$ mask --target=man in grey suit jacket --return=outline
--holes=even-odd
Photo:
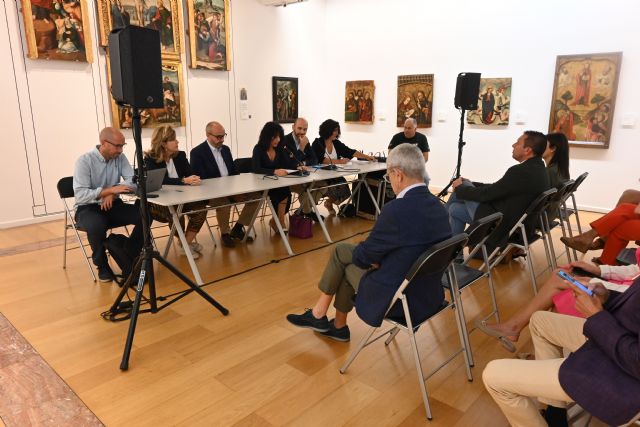
[[[354,306],[353,298],[356,293],[355,306],[359,317],[369,325],[379,326],[394,295],[411,266],[419,256],[433,245],[451,236],[447,213],[438,199],[429,192],[424,182],[424,159],[419,149],[409,144],[401,144],[392,151],[387,160],[387,176],[397,197],[384,206],[370,234],[366,240],[357,245],[346,243],[337,244],[318,285],[321,294],[313,309],[309,309],[301,315],[289,314],[287,320],[298,327],[309,328],[337,341],[350,341],[350,332],[346,322],[348,314]],[[423,319],[437,311],[441,305],[444,297],[440,273],[425,278],[420,285],[408,289],[411,316],[413,320]],[[326,314],[333,299],[336,310],[335,319],[328,321]],[[402,307],[397,303],[389,314],[402,316]]]
[[[593,297],[571,284],[576,297],[576,308],[585,318],[576,317],[543,311],[537,312],[531,317],[530,330],[535,349],[536,360],[503,359],[490,362],[483,372],[483,380],[488,391],[499,406],[512,426],[567,426],[565,405],[569,402],[576,402],[589,413],[610,425],[622,425],[640,417],[640,277],[623,293],[608,290],[600,284],[587,285],[593,292]],[[535,398],[549,405],[544,418],[540,415]],[[563,358],[563,347],[572,352],[567,358]]]

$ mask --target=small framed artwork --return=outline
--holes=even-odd
[[[345,91],[345,122],[350,123],[373,124],[374,110],[374,96],[375,88],[373,79],[363,81],[347,81]]]
[[[230,26],[229,11],[229,0],[187,0],[189,20],[189,38],[191,59],[190,67],[195,69],[230,70],[231,66],[229,46],[229,31]]]
[[[176,61],[163,60],[162,65],[162,78],[163,102],[164,106],[161,108],[140,109],[141,123],[142,127],[151,128],[157,127],[163,125],[170,125],[174,127],[184,126],[186,122],[185,106],[183,100],[183,90],[184,86],[183,82],[182,65]],[[132,118],[131,109],[127,107],[118,106],[112,98],[111,100],[113,120],[114,127],[124,129],[132,127]]]
[[[433,88],[434,74],[422,74],[420,75],[410,75],[398,76],[397,101],[397,127],[403,127],[407,118],[414,118],[417,122],[419,128],[428,128],[432,126]]]
[[[478,98],[478,109],[467,112],[467,124],[491,126],[504,126],[508,125],[509,121],[512,78],[481,78],[480,82]]]
[[[298,116],[298,78],[282,77],[273,77],[272,79],[272,94],[273,116],[273,121],[280,123],[294,123]]]
[[[573,146],[604,148],[608,148],[611,134],[618,81],[622,56],[622,52],[557,56],[549,125],[549,132],[560,132],[564,134]]]
[[[22,8],[28,51],[27,56],[32,59],[45,59],[88,62],[92,62],[90,26],[87,12],[88,8],[86,0],[22,0]]]
[[[159,31],[162,57],[171,60],[178,60],[183,44],[180,27],[182,20],[181,6],[177,0],[98,0],[99,29],[100,33],[100,43],[103,47],[108,45],[108,36],[113,29],[131,25],[149,28]]]

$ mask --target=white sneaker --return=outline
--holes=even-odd
[[[195,242],[190,243],[190,247],[192,251],[192,252],[196,252],[200,253],[203,249],[203,246],[197,242],[193,241]]]
[[[196,251],[192,248],[191,247],[192,256],[194,260],[200,259],[201,255],[198,251]],[[186,252],[185,252],[184,248],[180,247],[178,249],[178,253],[181,255],[186,256]]]

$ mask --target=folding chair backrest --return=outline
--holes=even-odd
[[[532,233],[536,226],[541,213],[548,208],[550,198],[557,193],[557,188],[552,188],[540,194],[529,206],[525,212],[526,218],[524,221],[525,228],[528,234]]]
[[[496,213],[486,216],[471,224],[465,231],[468,236],[467,246],[472,248],[484,242],[493,232],[502,221],[503,215],[500,211]]]
[[[74,197],[73,180],[73,176],[69,176],[60,179],[57,184],[57,189],[60,197],[64,199]]]
[[[576,178],[575,181],[573,188],[572,187],[571,192],[575,192],[578,188],[584,181],[587,177],[589,173],[587,171]]]
[[[250,158],[238,158],[234,160],[234,164],[236,169],[239,173],[251,173],[252,171],[252,158],[248,157]]]
[[[567,198],[569,194],[572,190],[575,184],[575,181],[570,179],[561,183],[556,187],[557,191],[550,199],[550,203],[560,203]]]

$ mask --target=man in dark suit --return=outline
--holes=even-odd
[[[545,164],[541,157],[545,150],[547,144],[545,135],[536,131],[525,131],[512,146],[513,148],[512,157],[520,163],[509,168],[502,178],[494,183],[488,184],[473,182],[461,177],[452,182],[454,192],[447,203],[447,209],[450,213],[452,232],[456,234],[464,231],[465,225],[496,212],[504,213],[503,220],[486,243],[490,254],[496,246],[502,246],[505,242],[509,231],[533,201],[543,192],[550,188],[549,180]]]
[[[356,293],[355,306],[359,317],[369,325],[379,326],[394,295],[411,266],[419,256],[433,245],[451,236],[447,212],[439,201],[428,190],[424,182],[425,163],[422,154],[418,148],[409,144],[402,144],[392,151],[387,160],[387,176],[397,198],[385,205],[368,238],[357,245],[342,243],[337,244],[318,285],[321,295],[313,308],[301,315],[289,314],[286,319],[296,326],[312,329],[330,338],[340,341],[349,341],[350,333],[346,322],[348,313],[354,306],[353,298]],[[425,279],[420,285],[409,289],[410,311],[413,319],[422,318],[438,310],[444,298],[441,282],[442,273]],[[335,319],[329,321],[326,316],[330,304],[333,299],[336,310]],[[398,303],[389,314],[402,316],[402,307]]]
[[[576,296],[576,309],[586,317],[582,318],[543,311],[537,312],[531,317],[530,330],[535,349],[536,360],[503,359],[490,362],[483,372],[483,380],[488,391],[500,407],[512,426],[567,426],[566,407],[567,402],[576,402],[589,413],[610,425],[625,425],[640,416],[640,278],[636,280],[625,293],[609,291],[601,284],[587,285],[593,292],[592,297],[572,284],[573,291]],[[543,419],[538,410],[535,398],[549,405]],[[563,358],[563,347],[572,352],[567,358]]]
[[[206,127],[206,140],[191,150],[190,161],[193,172],[202,179],[217,178],[232,175],[238,175],[229,146],[224,145],[226,134],[224,127],[219,122],[209,122]],[[258,201],[245,204],[234,227],[230,229],[229,221],[231,206],[220,207],[216,209],[216,217],[220,228],[222,244],[226,247],[235,247],[234,239],[241,240],[245,237],[244,227],[249,225],[259,205]],[[212,207],[260,198],[259,194],[254,193],[214,199],[207,202]],[[253,241],[251,237],[247,235],[247,241]]]
[[[292,127],[292,132],[286,135],[280,144],[284,151],[289,157],[294,158],[299,165],[310,166],[318,165],[318,160],[314,151],[306,135],[308,128],[308,121],[301,117],[297,118]],[[317,222],[318,218],[312,210],[311,203],[306,193],[307,185],[296,185],[290,187],[293,192],[297,193],[300,201],[302,214],[312,219]],[[311,192],[314,204],[316,204],[326,191],[325,189]],[[323,181],[319,181],[314,184],[316,188],[328,185]]]

